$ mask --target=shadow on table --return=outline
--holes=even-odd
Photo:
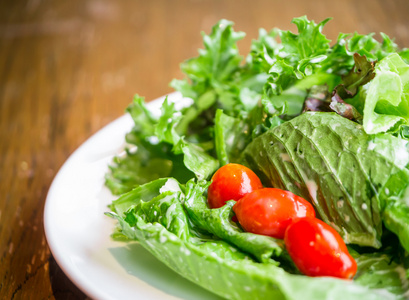
[[[178,274],[161,262],[139,244],[137,243],[131,243],[123,247],[111,248],[109,250],[114,257],[128,273],[136,277],[150,285],[170,295],[183,299],[191,300],[193,296],[197,300],[223,299],[214,294],[191,282]]]
[[[89,299],[74,283],[73,284],[58,265],[52,255],[51,255],[49,259],[49,274],[53,296],[57,299],[72,300],[76,300]]]

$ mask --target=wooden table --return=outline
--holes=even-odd
[[[252,39],[257,37],[258,27],[271,28],[296,29],[290,22],[293,17],[306,14],[317,22],[329,16],[335,17],[324,30],[330,39],[335,39],[339,31],[365,33],[382,31],[395,38],[402,47],[409,47],[409,0],[326,1],[208,0],[149,0],[94,0],[90,1],[28,0],[1,2],[0,8],[0,299],[81,299],[87,297],[73,285],[54,261],[45,238],[43,226],[43,209],[48,189],[59,168],[72,152],[92,134],[121,115],[135,92],[145,96],[148,101],[171,91],[168,83],[174,78],[183,78],[178,63],[197,54],[197,49],[202,45],[200,31],[209,32],[212,25],[222,18],[233,20],[236,24],[235,29],[247,32],[247,38],[239,43],[242,54],[247,54]]]

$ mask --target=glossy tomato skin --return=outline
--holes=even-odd
[[[275,188],[263,188],[252,192],[246,195],[242,198],[234,205],[233,209],[241,226],[248,232],[275,237],[283,240],[286,229],[295,219],[308,216],[315,217],[315,213],[314,209],[310,203],[304,199],[290,192]]]
[[[300,271],[306,275],[311,276],[331,276],[345,279],[349,279],[353,277],[357,270],[357,265],[355,261],[349,253],[347,248],[341,237],[332,227],[320,220],[315,218],[302,218],[292,223],[288,228],[285,235],[285,242],[286,248],[292,259]]]
[[[227,200],[238,200],[248,193],[258,189],[262,188],[262,184],[259,178],[251,169],[239,164],[232,164],[232,163],[223,166],[216,171],[212,178],[212,182],[208,189],[208,203],[210,208],[218,208],[224,206]]]

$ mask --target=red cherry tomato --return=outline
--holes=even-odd
[[[340,235],[330,226],[322,221],[315,218],[302,218],[292,223],[288,228],[285,234],[285,244],[288,252],[299,270],[306,275],[311,276],[330,276],[348,279],[352,278],[355,274],[357,270],[357,265],[355,261],[350,255],[346,246]]]
[[[251,192],[254,190],[262,188],[261,182],[257,175],[251,169],[239,164],[227,164],[217,170],[212,178],[212,182],[208,189],[208,203],[211,208],[218,208],[224,206],[227,200],[238,200],[246,194]]]
[[[308,216],[315,217],[315,211],[310,203],[304,199],[288,191],[274,188],[263,188],[252,192],[246,195],[237,202],[233,207],[240,224],[246,231],[258,234],[270,236],[277,238],[283,239],[287,227],[294,219]]]

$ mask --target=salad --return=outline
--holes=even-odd
[[[250,53],[244,58],[239,54],[237,43],[245,34],[233,30],[233,22],[220,20],[208,35],[203,34],[204,49],[199,49],[199,55],[182,63],[181,68],[188,78],[171,81],[171,86],[186,98],[183,105],[164,100],[159,116],[149,110],[142,97],[136,95],[127,110],[134,120],[134,126],[126,136],[128,147],[125,154],[115,158],[106,177],[106,185],[120,197],[112,202],[108,215],[119,220],[113,236],[117,239],[136,240],[167,266],[190,280],[224,298],[239,299],[409,299],[409,144],[409,50],[401,49],[385,34],[381,33],[382,43],[370,35],[341,33],[332,44],[321,31],[329,18],[317,24],[303,17],[292,19],[299,32],[260,29],[258,39],[252,42]],[[221,204],[212,198],[216,171],[231,165],[245,166],[261,181],[252,188],[256,191],[279,189],[303,200],[307,211],[298,228],[308,230],[306,220],[315,220],[331,228],[358,268],[343,278],[328,276],[307,276],[293,255],[300,248],[287,243],[287,235],[295,236],[295,222],[277,236],[253,233],[244,221],[251,213],[241,213],[244,206],[236,207],[251,191],[240,199],[224,199]],[[309,263],[320,260],[317,253],[311,253],[301,261]]]

